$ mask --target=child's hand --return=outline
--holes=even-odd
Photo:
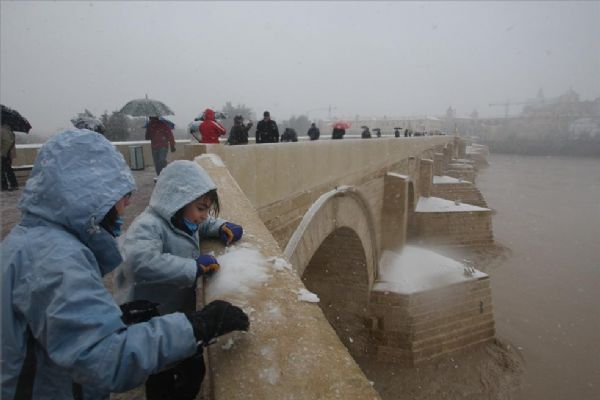
[[[228,245],[242,238],[243,232],[243,228],[239,225],[229,222],[227,222],[220,226],[219,236],[225,245]]]
[[[198,267],[197,276],[201,276],[203,275],[210,276],[219,270],[220,266],[217,261],[216,258],[210,255],[201,255],[196,259],[197,267]]]

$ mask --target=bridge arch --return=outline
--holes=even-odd
[[[368,288],[371,288],[377,277],[377,269],[379,254],[374,219],[368,203],[360,192],[352,187],[344,186],[323,194],[310,208],[305,214],[298,227],[290,239],[284,251],[284,255],[301,277],[309,264],[315,253],[330,235],[342,228],[346,228],[354,232],[364,251],[366,272],[368,281]]]

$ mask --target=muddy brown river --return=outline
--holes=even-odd
[[[521,353],[525,362],[520,398],[524,400],[577,399],[600,399],[600,159],[584,158],[520,156],[494,154],[489,157],[490,166],[479,174],[477,183],[489,205],[498,212],[493,218],[493,228],[496,240],[511,249],[507,259],[490,271],[498,337],[514,345]]]

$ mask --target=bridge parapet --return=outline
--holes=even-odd
[[[288,268],[277,267],[277,262],[283,255],[276,241],[260,219],[255,209],[233,177],[217,157],[199,157],[197,161],[210,174],[219,189],[219,194],[222,199],[221,212],[223,217],[241,223],[246,229],[242,244],[259,250],[267,260],[275,260],[269,271],[270,279],[249,295],[236,293],[220,298],[240,304],[250,314],[251,326],[248,334],[238,334],[231,350],[228,346],[214,345],[209,348],[211,393],[208,397],[216,399],[278,399],[289,398],[310,400],[320,398],[359,400],[380,398],[338,338],[317,305],[299,300],[298,291],[304,287],[298,274]],[[224,251],[221,245],[206,246],[203,250],[213,250],[218,254]]]

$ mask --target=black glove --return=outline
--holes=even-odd
[[[135,300],[122,304],[120,307],[122,314],[121,320],[127,325],[130,325],[148,321],[152,318],[160,315],[158,309],[159,304],[145,300]]]
[[[238,330],[248,331],[249,325],[249,321],[248,317],[240,308],[235,306],[228,302],[220,300],[215,300],[204,307],[202,310],[186,314],[193,328],[196,340],[202,341],[204,345],[208,345],[214,338],[233,331]]]

